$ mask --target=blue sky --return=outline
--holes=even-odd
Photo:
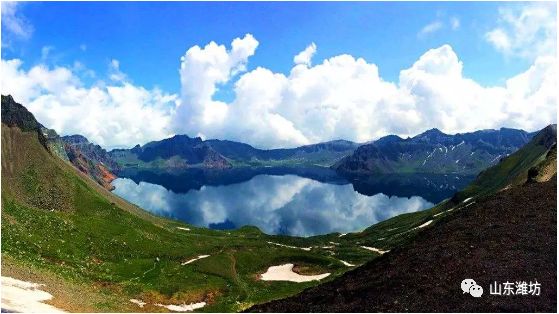
[[[486,128],[513,127],[534,131],[556,121],[557,110],[556,87],[556,7],[554,3],[500,2],[308,2],[246,2],[242,3],[222,2],[30,2],[2,5],[2,94],[11,93],[35,114],[41,122],[62,134],[81,133],[97,143],[110,147],[131,146],[177,134],[243,141],[259,147],[288,147],[341,138],[361,142],[389,134],[408,136],[436,127],[448,133],[466,132]]]
[[[192,45],[204,45],[211,41],[226,43],[249,32],[261,43],[248,65],[249,70],[259,65],[286,74],[291,69],[293,56],[303,49],[311,42],[315,42],[319,49],[314,59],[319,60],[346,53],[359,57],[378,65],[381,76],[387,80],[396,81],[400,70],[409,67],[426,50],[447,43],[451,45],[464,63],[464,74],[485,85],[504,84],[504,79],[525,69],[530,63],[526,60],[508,60],[483,39],[484,34],[494,26],[498,8],[504,4],[495,2],[455,3],[437,2],[385,3],[180,3],[140,2],[42,3],[21,4],[21,13],[34,26],[31,40],[18,40],[12,49],[2,49],[3,59],[18,58],[25,60],[27,68],[41,61],[42,47],[52,47],[47,62],[54,65],[71,65],[77,60],[99,74],[106,73],[110,59],[120,59],[120,68],[137,84],[148,87],[158,86],[170,92],[178,92],[180,83],[177,77],[180,56]],[[437,21],[447,24],[440,29],[424,36],[417,35],[424,26]],[[460,27],[454,31],[448,24],[451,18],[459,19]],[[523,3],[510,3],[506,6],[519,6]]]

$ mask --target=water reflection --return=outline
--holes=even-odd
[[[333,232],[354,232],[399,214],[421,210],[433,206],[433,202],[427,200],[420,196],[403,197],[377,193],[370,195],[364,195],[355,191],[349,180],[339,177],[332,172],[318,173],[308,169],[304,171],[307,177],[302,175],[284,174],[279,169],[266,169],[271,173],[263,174],[258,171],[245,172],[227,175],[223,178],[202,171],[197,175],[175,175],[160,173],[143,173],[144,179],[137,172],[133,179],[121,178],[114,180],[116,194],[156,214],[181,220],[195,225],[217,229],[230,229],[248,225],[256,226],[266,233],[308,236]],[[150,180],[170,184],[171,187],[145,182]],[[377,189],[383,184],[378,183]]]

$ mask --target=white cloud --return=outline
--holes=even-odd
[[[53,46],[43,46],[41,49],[41,59],[44,63],[48,57],[51,51],[55,49],[54,48]]]
[[[485,35],[485,39],[495,47],[499,51],[503,53],[507,56],[521,57],[533,60],[540,56],[556,56],[556,38],[557,34],[556,7],[554,2],[540,2],[538,3],[531,3],[521,6],[501,8],[499,12],[498,26],[489,31]]]
[[[180,78],[182,87],[181,92],[182,105],[178,108],[175,128],[180,132],[186,132],[195,136],[200,129],[210,129],[221,122],[227,114],[228,108],[226,103],[213,100],[212,97],[217,90],[217,85],[228,82],[233,76],[246,70],[246,63],[249,57],[253,55],[258,45],[258,41],[249,33],[242,38],[237,38],[231,43],[232,48],[228,51],[225,46],[211,42],[204,47],[194,46],[189,49],[181,59]]]
[[[25,71],[20,60],[2,60],[2,94],[8,93],[31,110],[41,122],[63,134],[80,133],[103,146],[128,145],[161,139],[176,133],[185,133],[191,136],[236,140],[264,148],[289,147],[341,138],[361,142],[389,134],[413,135],[433,127],[452,133],[507,126],[534,131],[556,121],[557,110],[556,85],[556,60],[552,57],[538,57],[529,69],[507,80],[505,86],[483,86],[463,74],[463,64],[450,45],[446,45],[427,51],[410,67],[401,71],[398,82],[389,82],[382,79],[376,65],[350,55],[334,56],[312,66],[306,62],[294,65],[288,74],[276,73],[269,69],[258,67],[247,72],[246,67],[249,57],[255,53],[259,41],[248,34],[233,41],[230,49],[213,42],[203,47],[195,46],[187,50],[180,63],[181,97],[133,85],[120,70],[119,60],[111,60],[110,83],[100,81],[92,87],[84,87],[78,75],[84,76],[87,70],[83,64],[75,64],[72,68],[37,66]],[[213,99],[219,87],[225,84],[232,84],[235,96],[230,102]]]
[[[1,1],[1,12],[2,28],[6,31],[18,38],[27,39],[30,37],[33,32],[33,28],[31,24],[23,17],[19,15],[17,11],[17,7],[19,6],[19,2],[7,2]],[[3,43],[7,40],[3,39]]]
[[[451,17],[450,20],[450,24],[452,29],[455,30],[459,28],[460,26],[460,20],[456,17]]]
[[[461,62],[449,44],[427,52],[409,68],[401,71],[398,83],[386,82],[379,76],[377,66],[362,59],[346,55],[332,57],[317,65],[295,64],[288,75],[259,67],[240,76],[234,85],[235,99],[229,104],[212,99],[218,81],[208,74],[216,73],[216,69],[199,65],[196,60],[189,58],[190,66],[181,68],[181,77],[199,77],[194,86],[206,86],[204,97],[185,97],[178,109],[184,114],[175,116],[175,124],[183,126],[182,130],[192,135],[200,135],[206,138],[225,138],[249,143],[258,147],[288,147],[341,138],[362,142],[388,134],[413,135],[433,127],[452,133],[507,126],[534,130],[556,121],[556,98],[552,87],[556,84],[555,60],[551,58],[540,58],[532,68],[508,81],[506,86],[485,87],[463,75]],[[196,58],[205,61],[213,53],[209,45],[203,50],[197,50],[201,55]],[[218,83],[223,83],[230,79],[229,71],[224,71]],[[183,88],[187,87],[186,95],[193,88],[183,79]],[[228,57],[224,47],[213,45],[222,49],[226,61]],[[194,68],[196,75],[189,72]]]
[[[303,64],[309,66],[311,66],[311,60],[317,49],[315,43],[313,42],[302,51],[294,57],[293,62],[296,64]]]
[[[419,38],[423,38],[429,35],[444,29],[450,27],[450,29],[455,30],[459,29],[461,24],[459,18],[455,16],[451,16],[447,20],[445,11],[437,11],[437,19],[434,21],[426,25],[418,32],[417,37]]]
[[[127,81],[127,77],[125,73],[123,73],[120,69],[120,64],[119,60],[113,58],[109,64],[109,77],[112,81],[117,82],[123,82]]]
[[[443,22],[437,20],[426,25],[422,28],[418,34],[418,37],[423,37],[435,32],[443,28],[444,25]]]
[[[164,138],[173,134],[169,128],[170,117],[174,109],[177,96],[166,94],[157,89],[149,90],[124,82],[118,86],[101,84],[87,88],[82,83],[78,77],[68,68],[63,67],[49,68],[43,65],[37,65],[26,71],[22,67],[22,61],[15,59],[1,61],[2,83],[2,94],[11,94],[15,100],[26,106],[36,117],[38,121],[64,135],[80,133],[95,143],[108,147],[115,146],[131,145]]]

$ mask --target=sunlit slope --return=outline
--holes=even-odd
[[[291,295],[318,283],[262,282],[258,276],[271,266],[290,263],[298,265],[303,273],[333,273],[326,281],[350,269],[342,260],[358,265],[381,255],[364,249],[356,243],[339,238],[338,244],[329,243],[335,235],[307,239],[282,236],[268,236],[251,227],[229,232],[198,228],[153,216],[113,195],[58,157],[51,155],[41,143],[37,132],[2,125],[2,242],[3,274],[22,273],[18,270],[26,269],[25,274],[33,273],[56,278],[65,286],[75,287],[59,292],[59,299],[65,299],[64,308],[92,311],[164,311],[154,303],[175,304],[202,302],[209,304],[201,310],[216,311],[237,311],[254,304]],[[67,296],[77,290],[74,285],[91,286],[96,297]],[[143,309],[127,300],[131,298],[141,299],[148,303]],[[180,264],[200,255],[211,256],[186,265]],[[51,292],[56,300],[57,292]],[[99,297],[107,302],[99,302]]]

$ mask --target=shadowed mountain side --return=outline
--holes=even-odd
[[[468,207],[444,218],[437,224],[421,233],[403,247],[395,249],[389,253],[330,282],[307,290],[296,296],[253,307],[248,311],[259,312],[507,312],[556,312],[557,208],[556,197],[557,193],[556,176],[546,183],[533,183],[509,189],[482,199]],[[489,285],[494,282],[537,281],[541,284],[541,296],[502,296],[489,294]],[[472,277],[484,290],[482,298],[474,298],[468,294],[463,294],[460,288],[461,280]]]
[[[437,129],[432,129],[411,138],[403,139],[397,136],[392,135],[384,137],[374,142],[361,146],[351,155],[344,158],[332,167],[341,173],[363,173],[368,174],[391,173],[410,173],[465,174],[474,175],[486,168],[497,163],[500,159],[516,151],[530,140],[534,134],[520,130],[505,128],[497,130],[484,130],[468,133],[451,135],[443,133]]]
[[[509,156],[503,159],[496,165],[481,172],[469,186],[455,195],[452,199],[456,204],[470,197],[490,194],[513,185],[522,184],[528,180],[530,175],[534,176],[538,176],[538,171],[548,179],[556,172],[556,161],[557,126],[555,124],[548,126],[537,132],[531,141]]]

